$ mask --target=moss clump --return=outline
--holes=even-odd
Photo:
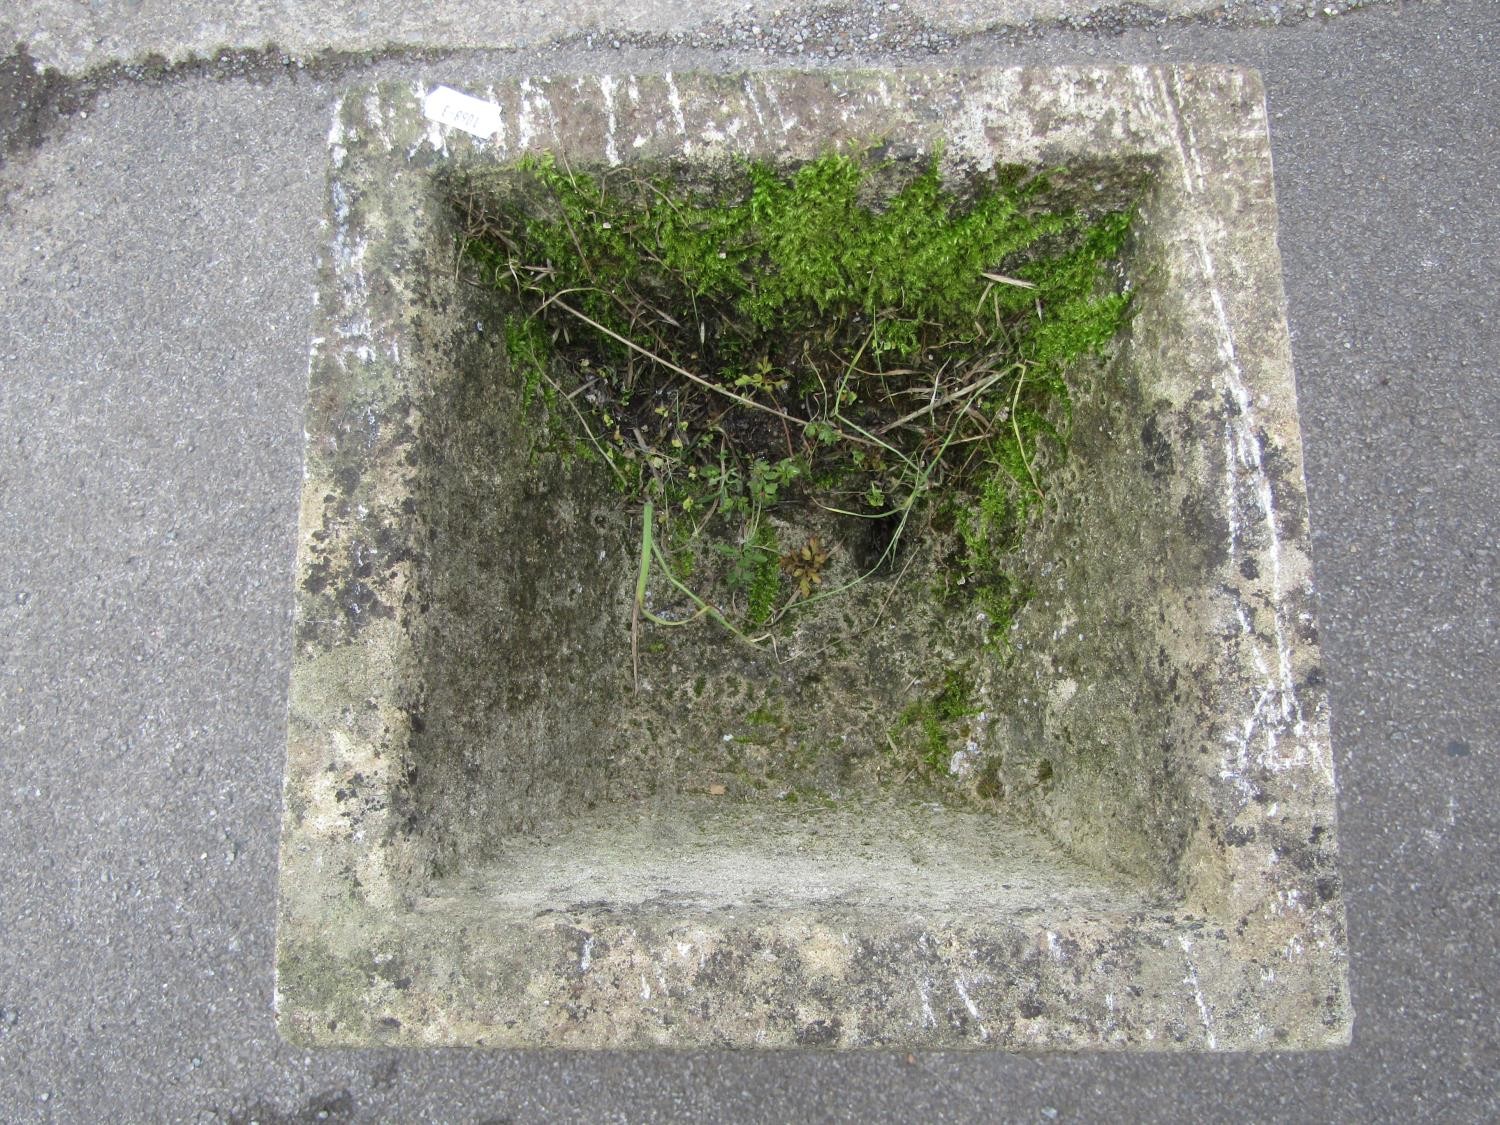
[[[563,449],[581,440],[658,527],[645,526],[637,614],[643,616],[647,569],[660,565],[687,608],[736,630],[763,631],[895,559],[903,538],[941,518],[954,533],[949,590],[962,589],[996,619],[1012,613],[1019,594],[1002,565],[1045,493],[1038,466],[1040,446],[1066,444],[1069,369],[1080,357],[1105,350],[1129,315],[1113,266],[1130,228],[1130,212],[1091,214],[1047,208],[1048,177],[1012,167],[974,178],[958,189],[943,183],[937,159],[903,164],[834,153],[791,170],[749,162],[699,182],[628,168],[594,176],[536,159],[488,177],[476,172],[455,184],[469,257],[510,304],[506,351],[529,417]],[[839,551],[831,542],[813,567],[778,567],[777,524],[809,530],[796,511],[870,523],[878,546],[842,584],[822,582],[822,564]]]
[[[914,745],[921,764],[932,774],[946,774],[951,756],[950,740],[959,734],[959,722],[978,713],[979,709],[973,702],[974,687],[966,672],[950,668],[945,674],[941,686],[933,695],[910,704],[902,712],[892,730],[892,743]]]

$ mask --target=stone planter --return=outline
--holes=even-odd
[[[304,1044],[1272,1049],[1343,1045],[1351,1026],[1336,858],[1335,789],[1312,600],[1305,501],[1263,95],[1255,74],[1219,68],[1142,68],[533,78],[474,92],[497,108],[465,122],[485,139],[430,120],[430,90],[397,83],[353,91],[341,101],[332,131],[330,208],[311,366],[281,876],[276,1005],[284,1034]],[[962,650],[961,634],[869,638],[870,659],[978,667],[988,703],[973,746],[991,764],[993,803],[965,808],[827,780],[814,801],[726,776],[706,731],[762,753],[731,713],[758,714],[788,672],[738,654],[695,711],[692,674],[665,648],[636,691],[630,673],[631,546],[620,507],[583,465],[528,461],[503,384],[502,326],[458,270],[443,170],[548,150],[576,166],[748,154],[791,163],[850,137],[926,152],[939,142],[954,169],[1012,163],[1080,169],[1069,190],[1107,192],[1126,180],[1146,193],[1127,262],[1137,313],[1114,362],[1079,388],[1069,469],[1022,561],[1035,594],[1017,616],[1004,658]],[[805,676],[785,691],[775,737],[788,740],[820,698]],[[847,722],[843,744],[874,741],[892,719],[874,702]],[[767,691],[725,701],[731,682],[764,675]]]

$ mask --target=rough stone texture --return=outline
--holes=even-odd
[[[329,137],[334,168],[318,342],[313,355],[283,850],[277,1005],[284,1032],[301,1043],[1242,1048],[1321,1047],[1348,1041],[1343,918],[1335,869],[1334,784],[1313,620],[1302,465],[1276,245],[1264,98],[1253,73],[1200,68],[522,79],[485,90],[504,123],[491,147],[424,121],[420,85],[392,83],[349,94]],[[546,147],[579,164],[744,152],[791,161],[844,137],[897,137],[920,150],[945,137],[949,164],[1146,162],[1155,170],[1127,270],[1138,281],[1139,308],[1122,357],[1078,404],[1082,435],[1066,496],[1054,506],[1032,563],[1040,594],[1017,621],[1018,658],[998,672],[1020,701],[996,733],[1010,787],[1027,794],[1015,825],[963,821],[951,813],[907,826],[909,838],[968,841],[930,858],[931,878],[906,882],[899,848],[852,864],[854,823],[835,817],[778,823],[785,841],[753,817],[744,831],[722,810],[685,802],[670,809],[673,832],[625,813],[613,824],[567,788],[589,762],[570,721],[602,706],[538,667],[544,636],[512,660],[505,637],[463,638],[487,591],[505,591],[473,567],[445,595],[446,626],[425,620],[442,539],[423,524],[422,480],[451,473],[480,485],[475,465],[422,458],[436,431],[468,415],[452,408],[455,351],[472,347],[434,171],[448,161],[503,160]],[[494,811],[485,792],[433,792],[421,748],[433,721],[432,666],[501,654],[508,663],[473,688],[500,692],[473,739],[497,738],[510,756],[497,771],[478,762],[468,776],[480,788],[525,785],[518,807],[540,823],[571,810],[571,834],[549,852],[518,818],[497,860],[462,825]],[[535,556],[520,548],[506,573],[583,555],[553,591],[533,585],[522,600],[562,608],[573,588],[602,591],[562,638],[584,675],[604,649],[589,641],[618,599],[590,551]],[[463,877],[431,882],[433,834]],[[729,885],[684,872],[732,855]],[[499,511],[520,511],[528,492],[494,493]],[[577,858],[582,869],[553,877],[551,855]],[[781,870],[818,833],[803,871]],[[881,828],[901,824],[898,812],[867,811]]]
[[[1381,0],[1135,0],[1109,4],[1096,0],[850,0],[807,7],[789,6],[777,0],[744,0],[704,7],[661,0],[629,0],[605,8],[577,0],[544,0],[523,4],[475,4],[459,0],[436,0],[416,8],[399,0],[333,5],[294,0],[203,4],[140,0],[83,5],[65,0],[22,0],[0,19],[0,45],[27,43],[34,59],[69,74],[152,56],[175,61],[273,45],[296,59],[328,51],[378,53],[399,49],[516,49],[570,39],[603,46],[689,40],[696,46],[743,47],[820,57],[864,48],[902,46],[919,49],[950,46],[954,38],[994,29],[1026,30],[1057,23],[1108,30],[1194,18],[1231,22],[1274,21],[1330,16]]]

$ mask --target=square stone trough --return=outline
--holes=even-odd
[[[414,84],[375,84],[342,98],[330,134],[330,195],[310,369],[280,885],[276,1004],[282,1033],[303,1045],[1303,1050],[1347,1044],[1352,1023],[1336,853],[1335,784],[1315,622],[1305,497],[1263,91],[1255,73],[1223,68],[1119,68],[535,77],[468,91],[481,106]],[[986,716],[971,745],[989,764],[993,802],[973,807],[829,785],[818,801],[704,782],[708,748],[688,746],[663,656],[632,684],[630,610],[635,571],[628,512],[581,465],[530,459],[506,390],[502,319],[460,266],[449,173],[548,152],[575,168],[752,156],[793,166],[843,143],[883,144],[912,155],[935,150],[954,177],[1006,163],[1060,169],[1074,200],[1129,184],[1140,210],[1122,267],[1136,311],[1111,360],[1075,387],[1068,466],[1017,562],[1032,592],[1000,653],[932,652],[985,669]],[[893,715],[875,703],[843,736],[878,744]],[[620,749],[627,711],[636,723],[630,766]]]

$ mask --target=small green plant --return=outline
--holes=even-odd
[[[1005,167],[956,187],[943,183],[937,158],[905,164],[834,152],[793,169],[748,162],[706,180],[678,179],[636,167],[589,174],[537,158],[497,174],[468,173],[453,184],[467,256],[509,304],[505,348],[527,417],[560,449],[579,449],[604,464],[644,517],[635,622],[683,623],[645,610],[651,572],[658,569],[694,618],[708,616],[747,640],[765,636],[784,619],[865,579],[869,570],[824,577],[853,554],[811,538],[815,520],[876,521],[890,529],[874,568],[894,561],[906,539],[941,515],[954,540],[951,589],[973,598],[998,622],[1013,613],[1022,591],[1005,576],[1003,561],[1046,496],[1040,465],[1043,445],[1059,455],[1067,443],[1068,371],[1081,357],[1107,349],[1130,312],[1114,268],[1131,224],[1129,211],[1088,215],[1046,207],[1048,176]],[[777,525],[811,544],[779,555]]]
[[[750,627],[760,627],[770,620],[781,594],[781,577],[779,565],[779,547],[776,532],[769,524],[762,523],[755,528],[751,541],[737,546],[717,542],[714,547],[729,563],[725,578],[729,589],[744,596],[746,604],[745,618]]]
[[[940,688],[931,696],[912,703],[902,711],[892,731],[892,743],[914,740],[921,764],[931,773],[941,775],[947,772],[950,756],[950,738],[958,721],[978,713],[972,701],[973,686],[963,671],[950,668],[945,674]]]
[[[811,597],[815,589],[823,584],[823,570],[830,558],[830,552],[823,544],[819,536],[809,536],[801,547],[789,552],[780,559],[781,567],[797,584],[797,594],[803,598]]]

